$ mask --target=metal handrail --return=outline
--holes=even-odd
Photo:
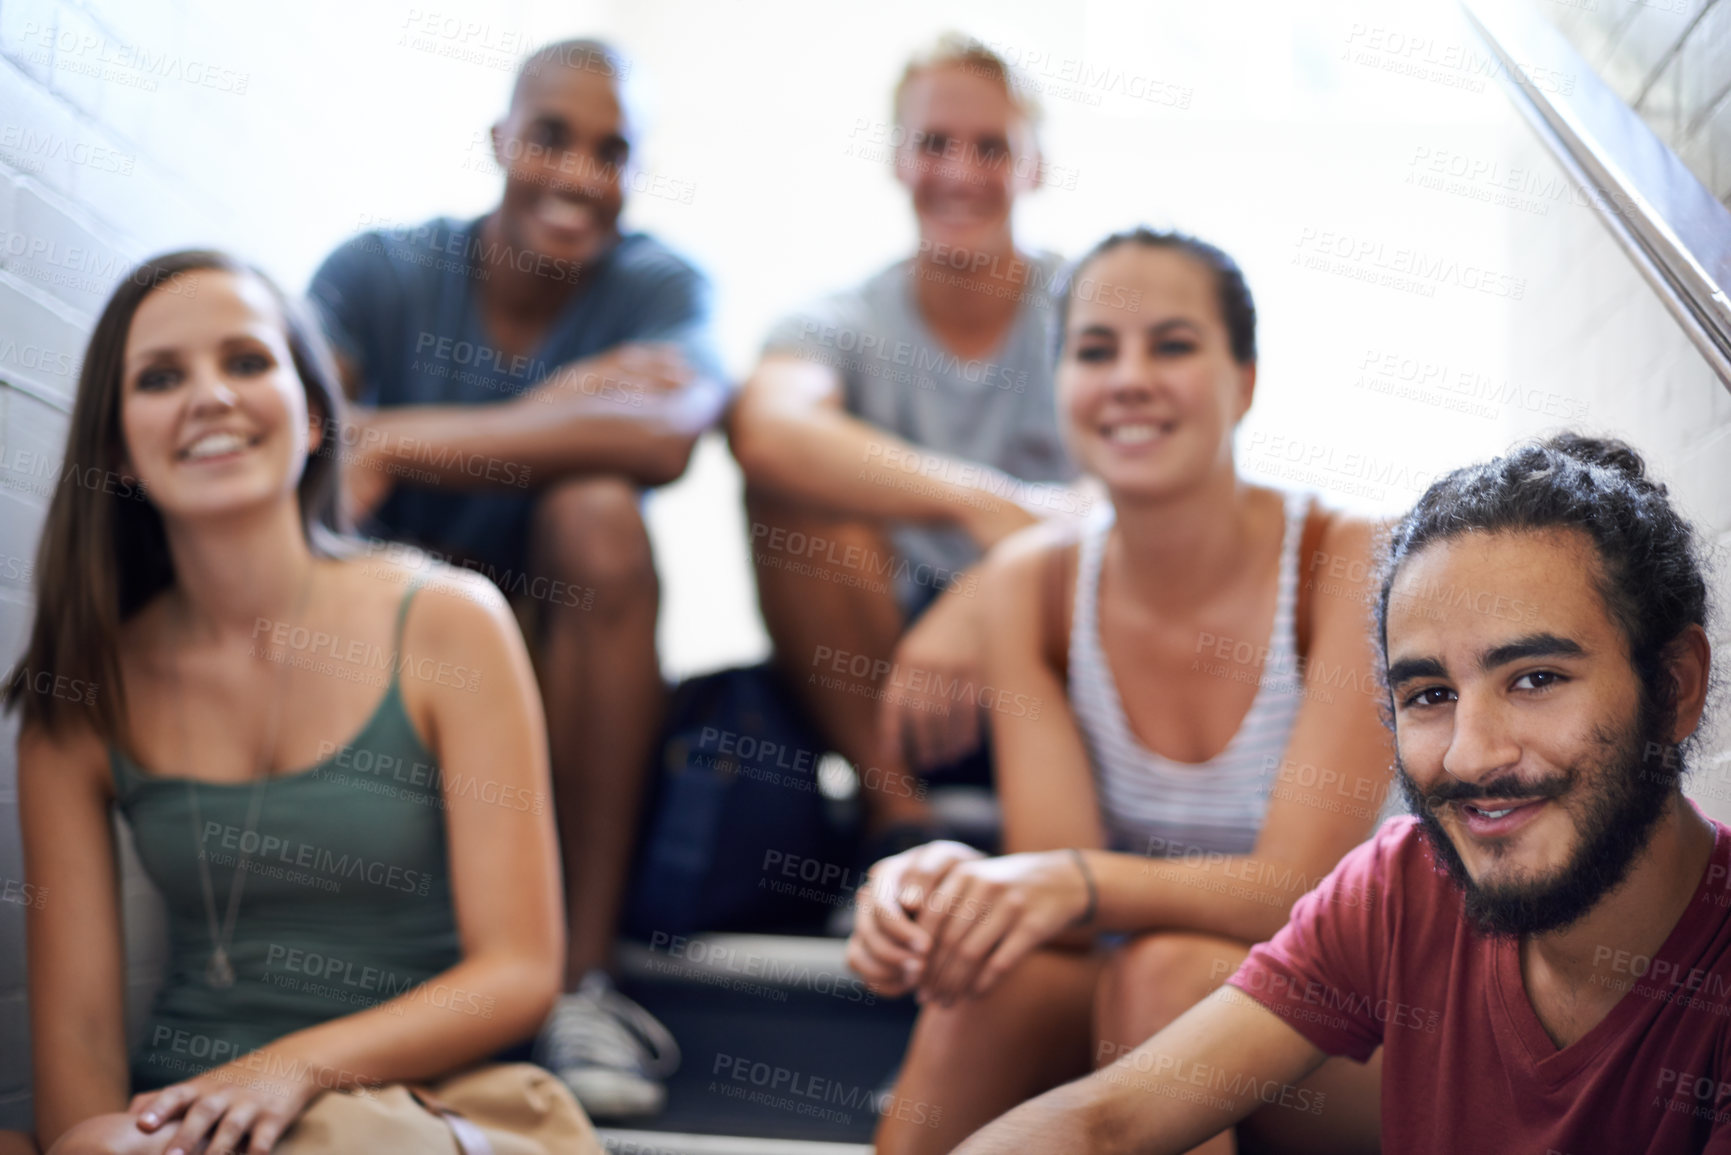
[[[1731,215],[1675,154],[1597,74],[1559,32],[1524,5],[1501,0],[1460,0],[1469,20],[1499,62],[1499,77],[1512,101],[1571,178],[1582,188],[1593,208],[1727,388],[1731,387]],[[1565,93],[1560,85],[1538,83],[1543,76],[1576,78]]]

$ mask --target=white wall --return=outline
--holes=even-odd
[[[1601,0],[1551,0],[1540,9],[1562,30],[1605,80],[1687,164],[1701,182],[1726,203],[1731,205],[1731,4],[1723,0],[1645,0],[1615,4]]]
[[[1227,5],[1096,1],[1086,4],[893,1],[863,8],[768,0],[750,5],[678,1],[618,8],[619,32],[663,91],[698,94],[683,116],[665,108],[648,145],[649,167],[699,183],[692,205],[642,200],[636,217],[699,255],[719,277],[728,362],[746,372],[761,335],[776,316],[822,290],[850,283],[911,249],[915,235],[905,198],[882,164],[855,156],[857,144],[888,116],[889,92],[910,49],[953,27],[1000,46],[1046,93],[1045,151],[1056,178],[1027,201],[1020,220],[1025,243],[1075,255],[1107,232],[1137,222],[1181,226],[1219,243],[1243,262],[1261,304],[1263,357],[1257,402],[1241,433],[1241,461],[1252,474],[1322,488],[1344,503],[1394,510],[1410,502],[1434,470],[1502,446],[1501,422],[1429,406],[1399,406],[1353,384],[1370,350],[1440,351],[1493,375],[1507,362],[1504,301],[1443,283],[1428,296],[1353,280],[1413,249],[1431,264],[1506,270],[1510,220],[1408,183],[1416,158],[1489,144],[1521,129],[1495,83],[1460,67],[1421,79],[1384,69],[1402,57],[1371,47],[1395,36],[1465,53],[1475,43],[1448,2],[1283,4],[1275,0]],[[755,656],[767,646],[752,610],[734,470],[716,446],[656,510],[662,555],[675,562],[662,639],[673,669],[700,669]],[[1338,270],[1316,271],[1294,261],[1325,256],[1325,241],[1358,253]],[[680,572],[703,572],[701,588],[681,589]]]
[[[1509,373],[1541,397],[1563,396],[1585,412],[1572,426],[1623,438],[1636,447],[1703,535],[1717,569],[1712,591],[1720,614],[1711,632],[1718,672],[1723,680],[1731,650],[1731,395],[1655,297],[1591,208],[1570,198],[1539,217],[1530,216],[1514,235],[1510,259],[1516,268],[1544,275],[1545,291],[1533,294],[1510,314],[1515,333]],[[1720,697],[1717,717],[1697,758],[1689,792],[1712,817],[1731,822],[1731,699]],[[1510,439],[1555,427],[1557,423],[1518,408],[1510,411]],[[1554,168],[1533,143],[1516,138],[1504,157],[1508,164]]]
[[[577,33],[613,37],[637,56],[660,106],[642,156],[645,172],[694,184],[690,202],[643,196],[630,216],[700,258],[718,281],[725,358],[742,374],[770,320],[816,292],[852,281],[911,247],[904,201],[883,167],[848,153],[860,125],[881,121],[904,53],[943,27],[960,27],[1025,58],[1048,93],[1047,151],[1059,179],[1026,204],[1025,241],[1073,254],[1103,233],[1134,221],[1181,225],[1221,244],[1243,261],[1262,306],[1264,352],[1257,403],[1240,436],[1240,458],[1252,473],[1324,489],[1350,505],[1394,510],[1408,503],[1434,471],[1499,450],[1539,414],[1584,411],[1585,425],[1628,434],[1677,480],[1683,500],[1720,535],[1731,531],[1731,407],[1584,209],[1538,185],[1513,206],[1488,203],[1487,166],[1532,151],[1469,33],[1447,0],[1198,3],[1146,0],[1078,4],[892,0],[868,7],[734,0],[440,2],[238,7],[201,0],[0,0],[0,442],[7,452],[57,447],[84,333],[124,260],[195,242],[237,248],[298,289],[327,250],[362,226],[488,208],[499,182],[475,141],[503,106],[515,60],[533,44]],[[668,587],[662,650],[675,674],[750,659],[764,647],[751,599],[736,475],[719,444],[706,444],[690,476],[657,499],[651,515]],[[22,908],[0,901],[0,1126],[26,1124],[29,1107],[22,978]],[[31,557],[45,502],[28,477],[0,470],[0,650],[21,647],[30,597],[18,571]],[[10,727],[0,728],[0,884],[20,881]],[[1442,383],[1397,396],[1403,372],[1445,365]],[[1416,283],[1373,283],[1414,261],[1429,272]],[[1509,298],[1463,286],[1486,272]]]

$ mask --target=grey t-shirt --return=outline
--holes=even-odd
[[[1077,475],[1061,442],[1053,392],[1050,330],[1054,310],[1050,290],[1062,262],[1049,254],[1034,258],[1026,284],[1003,289],[1021,295],[1021,310],[999,350],[987,358],[963,359],[946,349],[928,328],[914,301],[916,266],[912,258],[895,263],[857,287],[834,294],[778,321],[765,341],[764,353],[794,354],[832,367],[841,378],[845,411],[919,446],[989,466],[1029,483],[1069,482]],[[980,552],[966,533],[949,527],[903,523],[892,526],[892,541],[907,564],[895,567],[897,595],[904,608],[919,610],[948,585],[947,577],[976,562]],[[921,481],[916,467],[907,478],[911,485]]]

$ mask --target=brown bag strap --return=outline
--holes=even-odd
[[[1315,582],[1313,574],[1326,560],[1319,548],[1331,516],[1313,495],[1308,505],[1300,538],[1297,568],[1298,588],[1295,609],[1295,640],[1299,658],[1308,659],[1311,634]]]
[[[1041,577],[1042,615],[1042,637],[1044,653],[1047,663],[1063,681],[1067,681],[1068,663],[1068,646],[1072,604],[1070,558],[1077,553],[1076,543],[1066,542],[1047,551]]]

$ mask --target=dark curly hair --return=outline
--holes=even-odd
[[[1239,365],[1253,365],[1257,360],[1255,303],[1242,270],[1236,261],[1220,248],[1189,234],[1178,231],[1157,231],[1143,225],[1108,235],[1074,262],[1063,275],[1056,294],[1058,302],[1055,331],[1053,335],[1055,357],[1063,349],[1070,305],[1087,266],[1105,254],[1125,244],[1135,244],[1145,248],[1173,250],[1185,254],[1208,268],[1215,277],[1218,304],[1227,329],[1231,354]]]
[[[1692,624],[1706,628],[1710,612],[1706,559],[1698,534],[1671,503],[1665,485],[1651,478],[1639,453],[1620,440],[1564,433],[1520,446],[1491,461],[1455,470],[1436,480],[1392,530],[1384,546],[1374,626],[1383,672],[1387,669],[1387,619],[1391,586],[1403,563],[1427,546],[1466,534],[1572,529],[1590,538],[1599,562],[1593,579],[1608,614],[1622,630],[1649,708],[1667,719],[1674,706],[1674,685],[1666,669],[1665,648]]]

